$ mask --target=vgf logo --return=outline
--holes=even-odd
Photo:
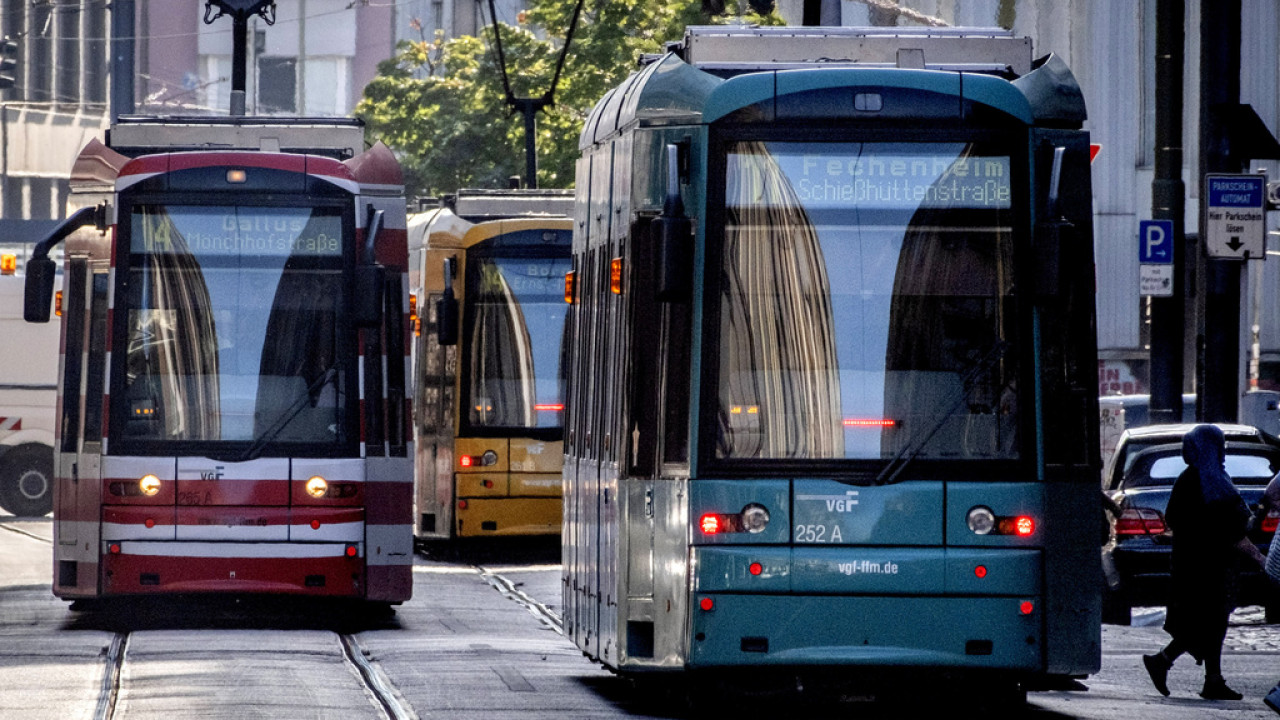
[[[826,505],[828,512],[848,513],[853,511],[854,507],[858,505],[858,491],[854,490],[846,491],[845,496],[828,496],[826,499]]]
[[[203,470],[199,471],[201,481],[202,480],[221,480],[224,474],[224,466],[216,466],[211,470]]]

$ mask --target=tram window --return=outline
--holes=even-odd
[[[64,398],[61,422],[62,452],[78,452],[81,438],[82,399],[81,386],[84,375],[82,360],[85,343],[86,319],[84,315],[85,301],[86,272],[87,266],[84,260],[78,258],[67,262],[67,284],[74,290],[66,295],[66,306],[63,311],[66,324],[63,377]]]
[[[315,444],[319,453],[332,445],[353,442],[355,392],[349,385],[355,361],[355,346],[341,330],[346,323],[341,214],[336,208],[314,208],[139,205],[134,207],[128,229],[129,252],[122,301],[126,352],[114,411],[120,414],[110,431],[132,441],[302,442]]]
[[[564,276],[571,264],[568,258],[526,256],[504,257],[477,255],[469,259],[466,289],[469,300],[467,343],[467,421],[474,427],[561,428],[563,421],[561,354],[568,308],[563,299]]]
[[[108,286],[109,274],[104,270],[98,270],[92,274],[92,292],[89,333],[89,349],[86,384],[85,403],[85,416],[83,436],[86,442],[99,442],[102,437],[103,387],[105,376],[105,343],[108,297]]]
[[[739,142],[731,145],[726,160],[725,221],[719,289],[718,458],[889,459],[906,451],[923,457],[1000,459],[1015,457],[1016,406],[1013,297],[1011,160],[1007,154],[965,143],[835,143]]]

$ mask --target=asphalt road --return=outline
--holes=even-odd
[[[704,705],[691,707],[683,696],[634,687],[583,657],[559,632],[560,580],[555,549],[521,547],[517,554],[494,550],[459,558],[418,558],[413,599],[388,618],[367,617],[348,607],[291,603],[129,603],[102,613],[75,613],[49,593],[51,522],[0,517],[0,718],[343,718],[519,718],[525,720],[627,717],[896,717],[973,715],[972,698],[951,697],[924,686],[913,698],[874,701],[864,697],[816,697],[810,692],[747,698],[699,696]],[[1203,670],[1184,658],[1170,674],[1171,698],[1160,697],[1149,684],[1139,658],[1165,643],[1158,609],[1137,616],[1135,627],[1103,627],[1103,670],[1085,681],[1086,691],[1031,692],[1021,718],[1274,718],[1259,699],[1280,677],[1280,627],[1264,625],[1259,607],[1237,612],[1223,663],[1229,683],[1247,696],[1241,702],[1208,702],[1198,697]]]

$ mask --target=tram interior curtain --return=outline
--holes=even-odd
[[[920,453],[929,457],[1003,458],[1014,452],[1015,417],[1014,396],[1015,358],[1004,332],[1012,326],[1010,291],[1012,281],[1010,243],[1003,225],[1008,219],[991,211],[969,211],[948,207],[920,207],[906,227],[894,279],[885,365],[884,415],[900,422],[902,431],[882,434],[882,451],[885,457]],[[967,150],[954,162],[963,164],[971,158]],[[950,182],[950,170],[937,181]]]
[[[166,211],[149,208],[143,210],[134,231],[141,229],[143,246],[149,250],[144,257],[144,297],[129,344],[130,365],[134,365],[134,353],[141,353],[147,379],[160,397],[157,408],[164,438],[171,440],[220,440],[220,402],[217,334],[210,295],[199,263]]]
[[[844,455],[844,447],[830,282],[817,233],[790,183],[762,141],[735,144],[728,156],[724,253],[721,306],[720,391],[718,456],[730,458],[838,458]]]
[[[494,263],[479,261],[478,270],[474,275],[476,286],[473,296],[476,300],[469,341],[470,367],[470,417],[473,424],[487,426],[512,427],[533,427],[537,425],[535,372],[531,338],[521,305],[500,270]]]

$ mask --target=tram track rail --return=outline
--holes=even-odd
[[[538,601],[520,589],[516,583],[498,572],[484,566],[474,566],[484,580],[504,597],[524,607],[544,624],[551,628],[560,635],[564,634],[563,622],[561,616],[546,605]]]
[[[354,634],[335,632],[342,652],[343,662],[353,670],[370,702],[386,720],[420,720],[418,715],[379,666],[371,659]],[[103,671],[97,698],[92,716],[93,720],[113,720],[122,689],[123,672],[128,653],[131,633],[126,631],[114,633],[109,644],[103,651]],[[52,538],[33,533],[8,523],[0,522],[0,529],[52,545]],[[513,595],[524,597],[529,602],[533,601],[516,589],[513,583],[504,578],[496,586],[508,587]]]

